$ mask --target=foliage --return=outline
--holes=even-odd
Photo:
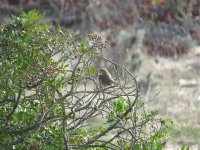
[[[189,150],[189,147],[188,147],[183,144],[181,148],[181,150]]]
[[[105,44],[100,37],[93,33],[88,33],[88,38],[84,38],[76,35],[70,30],[62,31],[60,27],[53,29],[50,24],[42,25],[40,21],[44,16],[33,11],[27,13],[23,13],[18,17],[13,16],[11,23],[0,27],[0,34],[0,134],[0,146],[5,149],[91,149],[95,150],[100,149],[137,149],[161,149],[167,137],[168,129],[166,122],[170,122],[170,120],[164,120],[156,118],[157,112],[147,112],[145,109],[145,103],[140,98],[140,91],[139,84],[134,76],[122,66],[100,55],[101,51]],[[100,85],[97,79],[97,69],[91,64],[97,55],[106,61],[110,62],[115,68],[117,77],[120,84],[116,87],[110,86],[104,87]]]

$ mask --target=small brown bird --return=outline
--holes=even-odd
[[[114,85],[112,84],[117,85],[118,85],[118,83],[114,81],[114,80],[111,75],[108,71],[107,69],[103,68],[102,67],[99,71],[99,81],[101,85],[105,86]]]

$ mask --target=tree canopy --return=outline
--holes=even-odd
[[[48,24],[42,24],[43,15],[39,14],[35,11],[31,11],[27,13],[21,13],[19,17],[14,16],[9,24],[1,26],[0,33],[0,139],[1,137],[0,146],[4,148],[15,149],[89,149],[93,150],[102,149],[161,149],[167,138],[168,128],[167,122],[171,120],[164,120],[157,117],[157,112],[145,110],[145,104],[140,95],[140,84],[132,74],[122,65],[112,61],[103,55],[102,50],[106,45],[99,35],[94,33],[90,33],[85,37],[76,34],[69,30],[64,30],[59,27],[55,28]],[[119,86],[102,86],[98,80],[98,69],[93,66],[96,57],[108,62],[113,70]]]

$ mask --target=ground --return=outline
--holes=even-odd
[[[176,59],[164,57],[157,56],[156,58],[148,56],[148,58],[144,60],[141,66],[136,73],[138,77],[145,78],[150,72],[152,76],[150,82],[155,86],[150,86],[146,92],[146,99],[154,99],[150,106],[154,109],[158,110],[161,116],[169,117],[174,121],[175,125],[170,132],[170,139],[166,146],[166,150],[175,149],[180,149],[183,143],[191,147],[189,148],[192,150],[198,149],[198,144],[200,144],[200,131],[199,127],[200,119],[200,75],[199,77],[200,69],[200,47],[194,47],[188,51],[188,53],[183,55]]]

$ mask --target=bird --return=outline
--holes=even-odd
[[[104,86],[118,85],[118,83],[114,81],[114,80],[109,72],[106,68],[100,68],[99,72],[99,76],[98,76],[100,84]]]

